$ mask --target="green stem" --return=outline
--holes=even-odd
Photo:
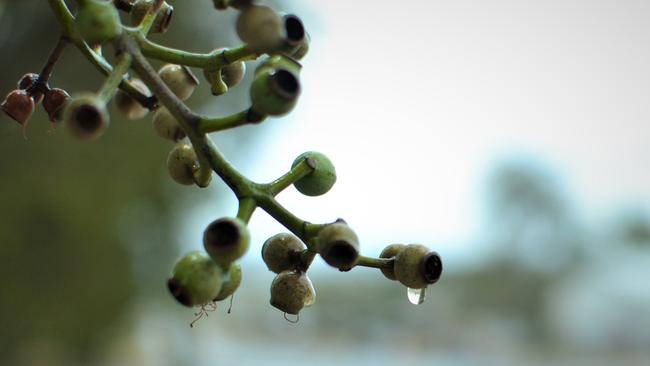
[[[163,46],[149,40],[143,35],[136,31],[127,29],[126,31],[136,40],[143,54],[150,58],[170,63],[211,70],[219,69],[238,61],[253,60],[257,58],[257,54],[246,47],[242,46],[222,51],[203,54],[199,53],[194,53]]]
[[[106,103],[108,103],[114,96],[125,75],[131,67],[132,57],[128,52],[124,52],[119,55],[117,63],[97,94],[99,99]]]
[[[250,109],[228,116],[211,118],[203,116],[199,122],[198,129],[200,133],[208,133],[221,131],[241,126],[247,124],[253,124],[261,122],[266,117],[257,115]]]
[[[48,0],[61,29],[62,36],[70,40],[80,51],[84,57],[88,60],[102,73],[107,76],[112,73],[112,67],[103,57],[92,50],[76,31],[74,27],[74,17],[63,0]],[[124,79],[120,84],[120,88],[146,108],[151,109],[155,109],[157,105],[157,101],[155,97],[145,95],[131,84],[128,80]]]
[[[266,185],[270,194],[273,196],[275,196],[288,187],[294,183],[307,175],[313,171],[314,167],[310,163],[308,159],[304,159],[294,167],[287,173],[281,177],[274,181]]]
[[[257,204],[255,200],[251,198],[244,198],[239,201],[239,207],[237,215],[237,218],[247,223],[249,222],[252,215],[257,207]]]
[[[356,266],[371,267],[371,268],[386,269],[392,268],[394,262],[394,258],[374,258],[370,257],[360,256]]]

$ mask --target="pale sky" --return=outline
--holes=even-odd
[[[336,166],[339,182],[325,197],[305,198],[290,187],[279,199],[301,217],[318,223],[344,217],[362,239],[362,253],[376,256],[382,247],[393,242],[422,242],[454,261],[473,251],[480,242],[485,179],[495,163],[510,157],[527,157],[546,163],[566,186],[578,210],[595,219],[630,201],[650,204],[650,174],[646,160],[650,154],[650,2],[644,0],[541,0],[370,1],[304,0],[290,8],[303,17],[313,42],[302,73],[303,94],[295,111],[287,117],[264,122],[271,125],[254,153],[264,159],[245,173],[263,182],[284,173],[298,153],[315,149],[328,155]],[[281,230],[266,214],[257,213],[251,223],[255,260],[263,239]],[[208,207],[205,212],[233,215],[234,199],[229,207]]]

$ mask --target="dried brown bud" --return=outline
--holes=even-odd
[[[27,94],[25,90],[16,89],[8,94],[0,106],[3,111],[10,117],[20,124],[25,125],[33,113],[35,108],[35,104],[33,98]]]
[[[65,90],[57,88],[54,88],[49,90],[45,93],[45,97],[43,102],[43,106],[48,115],[51,122],[53,123],[60,122],[62,118],[62,113],[64,108],[66,104],[71,98],[69,94]]]

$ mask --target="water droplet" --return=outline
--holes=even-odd
[[[407,294],[409,302],[415,305],[418,305],[423,303],[425,299],[426,293],[426,288],[418,289],[407,288]]]

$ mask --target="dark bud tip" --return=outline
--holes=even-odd
[[[181,304],[188,307],[192,306],[191,300],[186,294],[181,285],[176,279],[170,278],[167,282],[168,289],[174,298]]]
[[[298,97],[300,93],[300,83],[296,76],[291,72],[285,69],[277,69],[271,76],[271,86],[277,93],[280,96],[287,99],[294,99]]]
[[[49,117],[50,121],[54,123],[61,121],[62,117],[62,112],[66,104],[71,98],[69,94],[65,90],[57,88],[54,88],[49,90],[45,93],[45,97],[43,102],[43,106],[45,110]]]
[[[442,261],[439,255],[435,252],[429,252],[425,256],[420,263],[420,271],[425,280],[430,284],[436,283],[440,278],[443,270],[443,266]]]
[[[205,236],[205,242],[210,244],[211,246],[225,248],[237,245],[241,239],[241,231],[234,221],[221,219],[213,222],[207,227],[204,234]]]
[[[303,24],[300,18],[295,15],[290,14],[283,17],[286,36],[286,43],[291,46],[296,46],[300,45],[304,41],[306,36],[306,32]]]
[[[43,98],[43,92],[49,90],[47,84],[42,85],[38,85],[39,81],[39,75],[34,73],[27,73],[21,77],[17,85],[19,90],[26,90],[28,94],[34,99],[35,105],[41,102]]]
[[[16,89],[9,93],[0,105],[0,108],[10,117],[23,126],[27,122],[33,113],[35,108],[35,103],[32,97],[24,90],[20,90]]]

